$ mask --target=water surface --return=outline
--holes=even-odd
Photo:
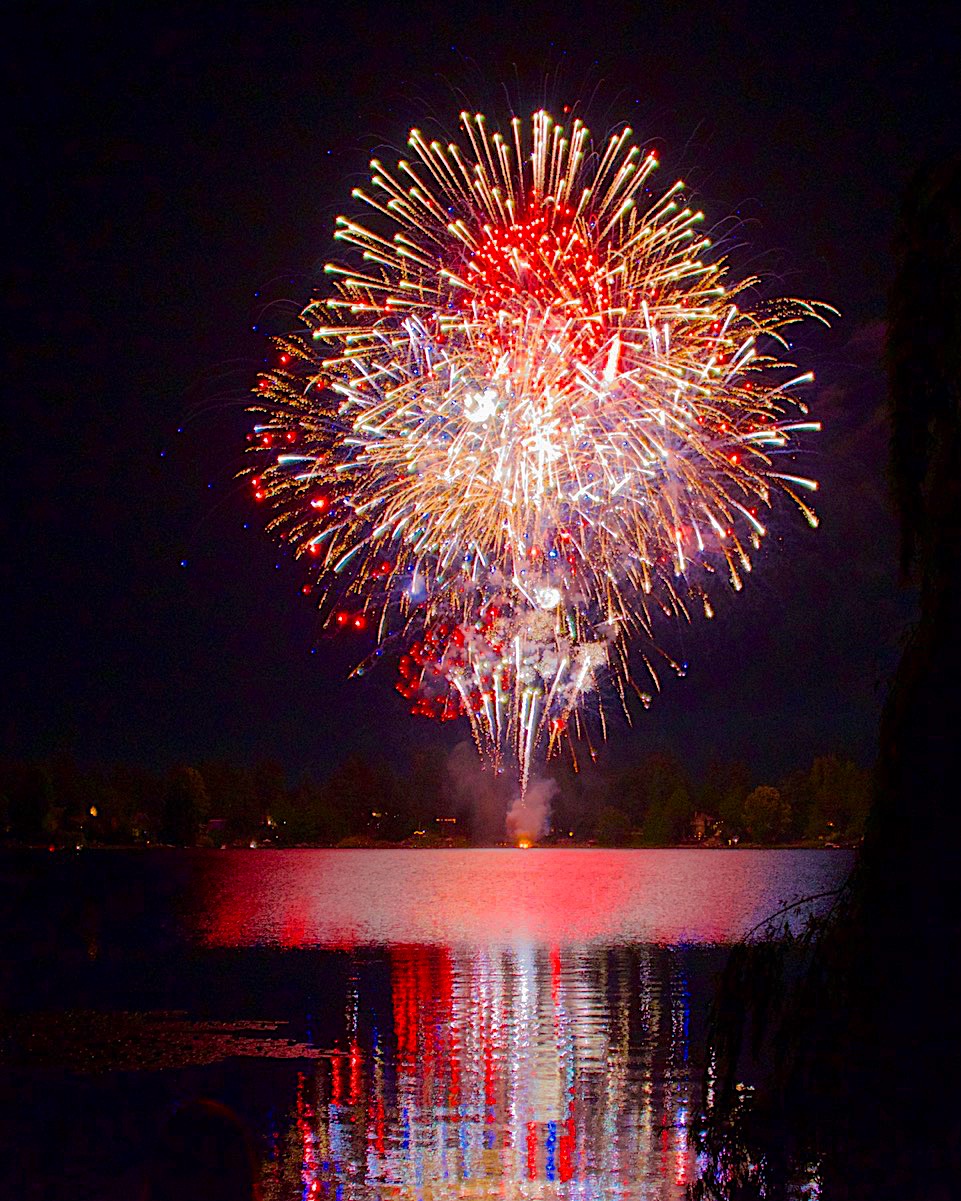
[[[825,893],[840,884],[852,861],[845,851],[302,851],[11,853],[0,859],[6,949],[0,998],[11,1015],[2,1068],[3,1099],[11,1112],[0,1192],[27,1197],[129,1197],[158,1126],[172,1102],[187,1095],[215,1095],[239,1111],[254,1133],[263,1163],[266,1196],[277,1201],[317,1197],[362,1201],[392,1198],[678,1198],[696,1170],[693,1149],[705,1011],[724,948],[800,897]]]

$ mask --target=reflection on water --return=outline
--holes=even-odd
[[[785,903],[838,886],[851,864],[845,852],[507,851],[123,852],[66,856],[25,853],[0,858],[0,921],[8,941],[0,972],[0,1005],[17,1017],[0,1044],[0,1090],[5,1057],[16,1094],[7,1155],[0,1150],[0,1196],[128,1200],[171,1103],[186,1096],[213,1095],[244,1114],[262,1151],[267,1201],[475,1198],[680,1198],[695,1171],[692,1143],[701,1069],[704,1016],[723,949]]]
[[[581,852],[540,850],[527,855],[514,851],[285,853],[282,873],[272,856],[244,857],[245,871],[225,857],[207,876],[196,921],[209,946],[267,945],[388,948],[390,1005],[377,1021],[378,1003],[355,978],[346,1008],[345,1050],[300,1076],[288,1134],[272,1149],[270,1183],[275,1198],[330,1196],[345,1199],[480,1197],[672,1198],[682,1194],[693,1170],[690,1127],[695,1081],[690,1045],[690,990],[679,945],[725,943],[742,936],[785,903],[832,887],[848,862],[815,855],[679,851]]]
[[[458,952],[436,947],[398,946],[389,951],[391,1012],[383,1026],[369,1018],[373,1008],[357,986],[351,987],[346,1014],[346,1046],[298,1078],[296,1101],[285,1131],[271,1152],[265,1183],[269,1198],[327,1197],[354,1199],[482,1197],[665,1198],[680,1196],[692,1172],[690,1129],[694,1077],[689,1057],[689,992],[678,955],[660,949],[574,950],[519,945],[509,949]]]
[[[668,850],[630,851],[582,850],[476,850],[468,851],[340,851],[228,852],[208,860],[195,919],[202,936],[212,945],[348,946],[401,943],[487,947],[521,940],[542,945],[601,944],[725,944],[739,939],[786,903],[835,887],[851,864],[848,852]]]

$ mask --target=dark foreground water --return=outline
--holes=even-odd
[[[838,886],[850,868],[850,853],[797,851],[159,851],[0,855],[1,1003],[5,1019],[0,1051],[0,1197],[110,1200],[133,1197],[155,1134],[176,1100],[201,1095],[222,1099],[242,1115],[256,1139],[269,1201],[476,1198],[677,1198],[697,1172],[693,1149],[706,1009],[725,950],[785,904]]]

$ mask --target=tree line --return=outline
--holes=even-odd
[[[491,816],[489,795],[467,795],[454,777],[446,750],[427,746],[415,752],[403,768],[357,755],[346,759],[323,778],[307,773],[293,782],[276,761],[243,766],[220,760],[178,765],[164,772],[126,765],[82,766],[67,755],[39,761],[0,761],[0,839],[21,845],[76,845],[356,845],[408,842],[424,845],[467,844],[490,840],[489,830],[502,828],[502,815]],[[696,779],[674,755],[652,751],[624,769],[575,771],[566,763],[552,765],[556,789],[546,841],[561,844],[592,842],[607,847],[700,844],[851,843],[861,839],[869,802],[869,774],[850,760],[827,754],[773,782],[756,782],[743,762],[714,762]]]
[[[870,773],[849,760],[833,755],[816,756],[808,767],[794,770],[771,782],[756,782],[746,764],[735,761],[713,761],[699,779],[691,774],[675,756],[654,751],[618,773],[600,776],[583,810],[593,825],[593,838],[602,846],[661,846],[692,842],[716,845],[743,843],[766,844],[797,842],[851,844],[861,839],[870,801]],[[555,817],[563,816],[565,796],[563,788]]]

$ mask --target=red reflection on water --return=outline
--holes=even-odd
[[[281,1175],[295,1185],[283,1198],[343,1195],[343,1201],[480,1197],[679,1199],[693,1175],[693,1150],[688,1137],[699,1070],[688,1062],[689,989],[683,978],[684,953],[657,948],[687,943],[723,943],[739,938],[786,902],[838,886],[852,862],[845,853],[720,851],[310,851],[232,851],[196,857],[195,904],[188,919],[195,934],[212,946],[352,949],[380,945],[389,962],[390,997],[363,997],[364,973],[351,978],[343,1036],[299,1088]]]
[[[531,1180],[536,1180],[538,1175],[537,1164],[537,1127],[535,1122],[528,1122],[526,1136],[527,1160],[527,1177]]]
[[[383,1201],[387,1198],[449,1199],[528,1196],[543,1201],[580,1196],[679,1201],[694,1164],[687,1138],[697,1074],[688,1064],[687,987],[671,952],[638,949],[599,953],[565,950],[450,951],[431,946],[405,945],[389,950],[393,1031],[376,1030],[363,1019],[346,1055],[334,1054],[308,1078],[300,1077],[292,1122],[295,1138],[280,1141],[274,1179],[296,1180],[298,1197],[342,1195],[346,1201]],[[369,1012],[359,991],[347,1007],[350,1014]],[[349,1076],[349,1102],[343,1103],[343,1073]]]
[[[566,1182],[572,1178],[573,1172],[573,1149],[576,1144],[576,1130],[574,1117],[570,1116],[564,1123],[564,1132],[559,1141],[559,1177],[562,1182]]]
[[[229,851],[205,861],[200,881],[202,897],[194,919],[201,937],[212,945],[350,948],[363,944],[485,946],[525,942],[562,947],[582,943],[719,943],[737,940],[788,900],[830,889],[845,877],[851,860],[845,853],[666,850],[657,852],[543,850],[522,854],[512,850],[466,851],[309,851]]]

